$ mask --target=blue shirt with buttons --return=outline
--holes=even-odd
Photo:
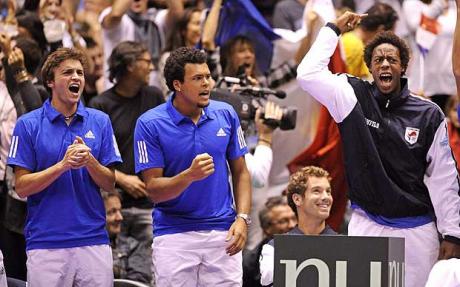
[[[196,125],[190,118],[182,115],[173,105],[174,94],[167,102],[148,111],[139,118],[136,125],[134,149],[136,173],[153,168],[162,168],[164,177],[172,177],[189,168],[193,160],[198,154],[207,153],[212,156],[215,167],[215,172],[206,178],[192,183],[177,198],[156,204],[153,214],[154,222],[154,235],[158,236],[166,234],[205,230],[228,230],[235,219],[232,192],[229,181],[229,171],[226,160],[235,160],[247,153],[247,148],[237,114],[231,106],[226,103],[211,100],[209,106],[204,108],[201,117]]]
[[[108,234],[105,229],[105,210],[102,198],[100,194],[100,189],[92,179],[87,169],[83,167],[78,169],[71,169],[65,172],[45,189],[28,197],[27,202],[28,213],[25,231],[27,250],[38,249],[55,249],[105,244],[109,244]],[[116,143],[109,117],[104,113],[94,109],[86,108],[80,102],[71,123],[67,125],[62,114],[55,110],[48,99],[42,107],[24,115],[18,119],[13,135],[7,163],[11,166],[18,166],[34,173],[44,170],[54,165],[63,159],[68,146],[72,144],[77,136],[81,137],[87,146],[91,147],[91,154],[104,166],[109,166],[121,162],[121,158]]]

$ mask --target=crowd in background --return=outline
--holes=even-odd
[[[1,51],[0,92],[0,181],[2,188],[0,203],[0,248],[3,252],[6,271],[9,277],[26,280],[24,225],[27,210],[25,200],[15,195],[13,172],[5,165],[12,141],[11,135],[18,117],[41,106],[50,96],[40,74],[41,66],[48,55],[60,47],[71,47],[82,50],[87,58],[86,81],[81,100],[86,105],[109,113],[123,161],[116,169],[116,191],[102,193],[106,208],[107,226],[114,256],[114,278],[124,278],[148,284],[154,282],[151,271],[152,213],[154,205],[148,196],[144,182],[134,173],[133,136],[135,122],[142,113],[164,102],[171,96],[173,89],[167,85],[163,72],[168,56],[179,47],[195,47],[204,51],[214,81],[235,94],[240,86],[246,85],[284,91],[287,95],[285,99],[269,96],[269,100],[283,107],[291,106],[297,109],[296,129],[284,130],[267,127],[258,117],[245,128],[246,139],[253,152],[252,159],[246,159],[252,178],[253,187],[252,218],[243,264],[245,272],[253,267],[251,253],[260,254],[262,245],[270,241],[274,234],[285,233],[295,226],[296,220],[284,196],[290,174],[307,165],[320,166],[330,173],[334,203],[328,223],[336,232],[346,233],[348,201],[340,138],[337,127],[326,110],[302,90],[295,79],[297,67],[313,43],[320,28],[346,11],[369,14],[358,28],[342,35],[336,52],[330,63],[331,70],[373,81],[364,59],[364,47],[378,32],[391,30],[406,41],[411,49],[410,59],[406,74],[411,92],[433,101],[443,109],[448,121],[451,148],[456,158],[460,157],[460,125],[457,113],[458,100],[452,66],[452,49],[457,9],[453,0],[388,0],[384,1],[346,0],[213,0],[8,0],[1,3],[0,44]]]

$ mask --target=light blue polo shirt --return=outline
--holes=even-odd
[[[27,250],[36,249],[50,249],[109,244],[109,240],[105,227],[105,209],[100,193],[99,188],[90,176],[86,168],[68,170],[49,186],[42,191],[28,197],[27,202],[28,213],[25,231]],[[107,166],[121,162],[109,117],[104,113],[95,109],[85,108],[80,101],[76,113],[69,127],[65,122],[64,117],[52,107],[48,99],[42,107],[24,115],[18,119],[13,135],[7,163],[11,166],[18,166],[33,172],[42,171],[54,165],[63,158],[68,146],[72,144],[76,136],[80,136],[91,149],[91,153],[102,165]]]
[[[237,114],[231,106],[226,103],[211,100],[209,106],[203,109],[203,113],[198,123],[194,124],[191,119],[180,114],[172,104],[173,96],[167,102],[148,111],[139,118],[136,125],[134,149],[136,173],[152,168],[163,168],[165,177],[172,177],[189,168],[193,160],[198,154],[207,153],[213,157],[215,172],[203,180],[195,181],[176,198],[168,201],[156,204],[153,214],[154,222],[154,236],[168,234],[204,230],[228,230],[235,218],[235,212],[233,208],[233,199],[229,181],[229,174],[226,160],[235,160],[248,152]]]

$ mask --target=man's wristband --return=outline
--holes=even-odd
[[[326,27],[328,27],[332,29],[337,35],[338,36],[342,35],[341,34],[341,31],[340,30],[336,25],[331,22],[328,22],[326,25]]]
[[[29,80],[29,77],[26,71],[27,70],[21,69],[17,71],[14,76],[15,79],[18,84],[23,82]]]

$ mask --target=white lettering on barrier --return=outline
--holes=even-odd
[[[297,260],[280,260],[280,263],[285,265],[285,287],[297,287],[297,279],[300,273],[308,266],[315,266],[318,272],[318,287],[330,287],[330,271],[328,265],[323,260],[316,258],[311,258],[304,261],[297,267]],[[404,277],[405,267],[404,263],[393,261],[388,263],[389,265],[389,286],[392,287],[404,287]],[[382,266],[382,262],[370,261],[370,283],[369,287],[381,287]],[[336,287],[347,287],[347,261],[336,261]],[[400,286],[399,282],[402,282]]]

